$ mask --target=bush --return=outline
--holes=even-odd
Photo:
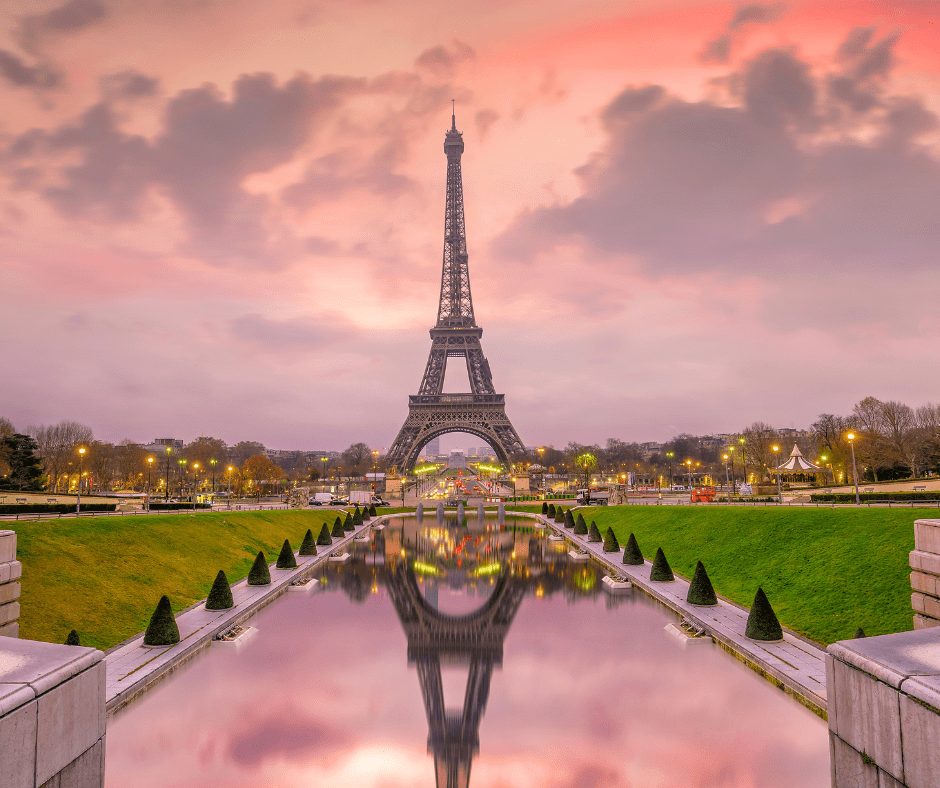
[[[172,611],[171,605],[167,596],[163,595],[159,601],[157,607],[152,615],[144,636],[144,645],[153,646],[171,645],[180,642],[180,633]]]
[[[588,529],[583,517],[579,514],[578,519],[574,527],[574,534],[579,535],[585,535],[588,533]]]
[[[893,491],[887,492],[859,493],[860,502],[879,501],[935,501],[940,500],[940,491],[923,491],[919,492],[907,491]],[[816,493],[811,495],[811,502],[855,503],[855,496],[854,491],[849,493]]]
[[[179,502],[175,503],[157,502],[151,502],[150,507],[151,511],[166,511],[187,509],[191,510],[194,508],[192,503]],[[211,505],[207,503],[197,503],[194,509],[210,509]],[[85,508],[83,504],[83,511]]]
[[[363,519],[362,514],[357,503],[354,513],[352,517],[352,522],[353,526],[363,525]]]
[[[345,518],[342,524],[344,532],[350,532],[355,530],[355,526],[353,518],[351,514],[347,510]],[[336,536],[335,530],[333,535]]]
[[[371,517],[370,512],[368,507],[363,506],[361,516],[363,523],[368,522]]]
[[[34,503],[32,504],[0,504],[0,514],[51,513],[67,514],[76,512],[76,504],[60,504]],[[117,504],[86,504],[82,503],[81,512],[112,512],[116,510]]]
[[[864,631],[861,627],[859,627],[856,632],[853,639],[858,639],[867,637]]]
[[[718,600],[712,585],[702,562],[698,561],[687,595],[687,602],[694,605],[701,606],[714,606],[718,604]]]
[[[377,516],[377,512],[376,508],[374,504],[371,504],[369,508],[369,513],[371,517],[375,517]]]
[[[297,563],[291,546],[288,539],[285,539],[276,562],[276,568],[281,569],[292,569],[297,567]]]
[[[205,605],[205,609],[210,610],[225,610],[234,607],[234,602],[230,586],[224,571],[219,570],[208,596]]]
[[[564,524],[565,528],[573,529],[575,526],[575,521],[570,509],[564,513]]]
[[[66,645],[75,646],[79,646],[81,645],[79,636],[76,630],[72,629],[69,633],[64,643]]]
[[[564,511],[563,507],[559,506],[555,509],[554,522],[557,524],[561,524],[565,523]]]
[[[541,509],[541,514],[544,515],[548,515],[548,506],[547,502],[543,501]]]
[[[638,545],[635,535],[631,532],[626,546],[624,550],[623,559],[623,564],[641,566],[645,563],[643,555]]]
[[[317,554],[317,550],[316,543],[312,534],[312,530],[308,529],[302,542],[299,552],[300,556],[309,556]],[[327,530],[326,535],[329,539],[329,534]],[[323,528],[326,529],[325,523]]]
[[[658,548],[651,569],[650,580],[657,582],[670,582],[674,581],[674,575],[662,550],[662,548]]]
[[[763,590],[759,586],[747,620],[745,636],[749,638],[761,641],[778,641],[783,639],[783,634],[781,626]]]
[[[328,546],[332,544],[332,538],[328,526],[324,522],[317,540],[317,544],[321,546]],[[342,533],[342,524],[337,517],[337,522],[339,525],[340,530]]]
[[[346,529],[344,523],[337,516],[337,518],[332,531],[332,537],[336,539],[340,539],[344,538]],[[349,518],[347,514],[347,521],[349,521]]]
[[[548,509],[547,513],[550,518],[554,519],[556,514],[556,508],[554,503],[548,505]]]
[[[590,528],[588,532],[588,542],[601,542],[602,538],[598,528],[595,521],[592,520]]]
[[[247,585],[264,585],[272,583],[268,565],[263,551],[259,551],[248,575]]]
[[[618,552],[620,548],[618,540],[611,527],[609,526],[604,535],[603,544],[603,552]]]

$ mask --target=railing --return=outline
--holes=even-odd
[[[466,394],[411,395],[409,398],[409,404],[447,404],[451,403],[464,404],[504,404],[504,394],[476,394],[468,393]]]

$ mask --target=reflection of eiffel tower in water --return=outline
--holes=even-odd
[[[479,726],[487,703],[493,669],[502,664],[503,642],[523,599],[527,583],[510,571],[504,572],[495,585],[489,600],[479,610],[464,616],[449,616],[431,607],[422,595],[413,571],[402,562],[386,577],[386,586],[408,640],[408,661],[416,665],[429,725],[428,749],[434,756],[437,788],[468,788],[472,760],[479,750]],[[441,664],[470,664],[462,711],[445,709]]]

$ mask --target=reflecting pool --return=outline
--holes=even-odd
[[[259,633],[242,648],[215,644],[108,721],[106,788],[225,786],[229,788],[297,786],[533,788],[675,788],[693,786],[732,788],[823,788],[829,785],[827,724],[714,645],[685,649],[663,629],[677,617],[638,590],[614,597],[602,590],[603,571],[595,563],[572,562],[563,542],[551,542],[526,519],[441,521],[433,515],[395,520],[370,541],[354,545],[352,561],[325,565],[314,592],[289,592],[249,620]]]

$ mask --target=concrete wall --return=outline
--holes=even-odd
[[[832,784],[835,788],[940,788],[940,627],[836,643],[829,647],[827,658],[827,684]]]
[[[16,533],[9,530],[0,530],[0,636],[18,637],[19,631],[19,608],[21,565],[16,559]]]
[[[914,629],[923,629],[940,625],[940,519],[922,519],[915,522],[915,550],[910,553],[913,618]]]

